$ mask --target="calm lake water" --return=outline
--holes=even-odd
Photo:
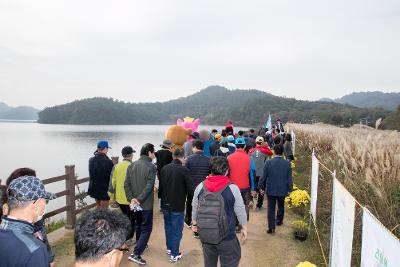
[[[43,179],[64,174],[64,165],[75,165],[75,169],[78,176],[82,178],[88,176],[88,160],[93,154],[96,148],[97,141],[103,139],[108,140],[112,149],[109,150],[109,156],[120,156],[120,152],[123,146],[130,144],[138,153],[142,145],[148,142],[153,143],[158,149],[163,140],[165,131],[169,126],[167,125],[122,125],[118,126],[110,125],[97,125],[93,126],[79,125],[47,125],[35,123],[4,122],[0,122],[0,139],[2,150],[0,157],[0,179],[2,179],[4,185],[5,180],[12,171],[21,167],[29,167],[35,169],[39,177]],[[48,212],[64,205],[66,198],[60,198],[49,203]],[[60,182],[46,186],[47,190],[54,192],[58,192],[64,190],[64,183]],[[200,126],[201,129],[209,129],[216,128],[220,130],[222,126]],[[81,185],[81,189],[87,189],[87,183]],[[137,153],[134,158],[138,158],[139,154]]]

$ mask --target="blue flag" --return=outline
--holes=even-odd
[[[268,120],[265,126],[267,128],[269,129],[267,130],[271,131],[272,128],[271,115],[269,114]]]

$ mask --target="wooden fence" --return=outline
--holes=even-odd
[[[65,206],[59,208],[50,212],[46,213],[43,217],[45,219],[50,218],[66,211],[66,220],[65,229],[73,229],[75,226],[77,215],[84,211],[92,208],[96,206],[96,203],[91,204],[86,206],[82,208],[77,209],[76,204],[76,200],[83,197],[87,197],[87,192],[82,195],[77,195],[76,188],[77,185],[88,182],[90,178],[88,177],[79,179],[76,175],[75,169],[75,165],[65,165],[65,174],[58,176],[42,180],[43,184],[46,185],[58,182],[65,181],[65,185],[64,190],[56,193],[57,198],[65,196],[66,200]],[[114,164],[118,163],[118,157],[111,157]]]

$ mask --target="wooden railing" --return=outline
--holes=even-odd
[[[42,180],[44,185],[46,185],[57,182],[65,181],[65,186],[64,190],[56,193],[57,198],[65,196],[66,200],[65,206],[59,208],[50,212],[46,213],[43,217],[45,219],[50,218],[66,211],[66,220],[65,229],[72,229],[75,227],[76,219],[78,214],[84,211],[95,207],[96,203],[91,204],[81,208],[77,209],[76,204],[76,200],[82,197],[86,197],[86,194],[82,195],[77,195],[76,190],[76,186],[80,184],[88,182],[90,178],[89,177],[78,179],[75,172],[75,165],[66,165],[65,168],[65,174],[63,175],[50,178]],[[118,163],[118,157],[111,157],[114,164]]]

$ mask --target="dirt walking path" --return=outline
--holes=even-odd
[[[284,226],[277,227],[275,235],[270,235],[266,233],[266,209],[264,208],[260,211],[251,211],[248,227],[248,240],[242,246],[242,257],[240,266],[247,267],[265,267],[286,266],[291,267],[296,266],[299,262],[307,260],[306,253],[303,253],[306,243],[301,243],[293,238],[291,223],[294,219],[294,215],[289,211],[286,212]],[[172,266],[166,253],[164,229],[162,214],[157,210],[154,211],[154,227],[149,244],[149,248],[142,256],[147,262],[146,266],[153,267]],[[181,244],[182,260],[175,265],[183,267],[198,267],[203,266],[203,256],[200,241],[193,238],[191,230],[185,227]],[[73,266],[73,244],[72,235],[70,234],[56,243],[56,267],[69,267]],[[125,254],[121,266],[139,266],[127,260],[128,254]]]

